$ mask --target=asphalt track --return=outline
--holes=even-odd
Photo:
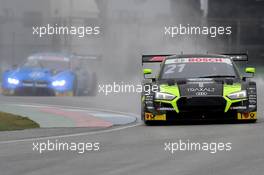
[[[158,174],[189,175],[261,175],[264,171],[264,137],[263,108],[264,98],[263,81],[258,81],[258,115],[259,119],[256,124],[204,124],[188,125],[156,126],[148,127],[141,124],[140,122],[121,127],[117,127],[101,130],[91,130],[87,128],[73,128],[47,129],[20,131],[22,138],[8,138],[12,133],[8,132],[0,133],[0,175],[37,175],[41,174],[68,175],[77,175],[82,174],[87,175],[115,175],[134,174],[145,175],[149,174],[154,175]],[[100,99],[95,101],[93,98],[52,98],[44,97],[40,98],[28,97],[0,97],[0,102],[11,103],[44,104],[83,107],[90,108],[95,107],[139,114],[139,106],[132,103],[126,104],[126,100],[136,101],[140,98],[133,96],[126,98],[120,97],[118,101]],[[81,154],[74,152],[60,151],[62,152],[48,151],[41,154],[33,150],[32,142],[43,142],[48,139],[52,141],[67,142],[100,142],[100,151],[94,151]],[[214,154],[206,151],[177,151],[173,154],[164,150],[164,142],[179,142],[179,140],[194,142],[204,142],[211,143],[228,142],[232,143],[232,151],[220,151]],[[47,138],[34,138],[34,136],[38,136],[39,132],[44,133]]]

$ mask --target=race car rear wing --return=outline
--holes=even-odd
[[[222,55],[227,55],[228,56],[234,61],[248,61],[248,54],[247,53],[235,54],[231,54],[233,53],[229,54],[224,54]]]
[[[145,63],[159,63],[159,62],[161,63],[166,57],[174,55],[172,54],[168,55],[142,55],[142,64]]]
[[[168,54],[166,55],[142,55],[142,66],[143,70],[146,69],[151,69],[151,73],[149,75],[145,75],[144,73],[144,78],[147,79],[151,79],[153,82],[156,76],[157,76],[160,69],[161,62],[162,63],[165,59],[166,57],[174,55],[175,54]]]
[[[177,54],[168,54],[166,55],[143,55],[142,58],[142,63],[161,62],[167,57],[170,56],[175,55]],[[248,61],[248,54],[246,53],[235,54],[233,53],[225,53],[220,55],[225,55],[230,57],[233,61]]]
[[[145,63],[160,63],[167,57],[172,56],[177,54],[167,54],[165,55],[142,55],[142,66]],[[231,53],[229,54],[223,53],[225,54],[221,54],[219,55],[224,55],[228,56],[234,61],[248,61],[248,55],[247,53],[235,54]]]
[[[152,71],[153,72],[149,75],[157,75],[160,69],[160,65],[167,57],[172,56],[177,54],[169,54],[163,55],[159,54],[161,55],[142,55],[142,68],[145,69],[151,69]],[[248,54],[244,53],[238,54],[229,53],[231,54],[221,54],[218,56],[224,55],[228,56],[234,61],[248,61]],[[143,76],[148,79],[152,79],[155,77],[151,76],[147,77],[145,75]]]
[[[102,58],[101,57],[100,55],[91,55],[93,54],[89,55],[83,55],[74,53],[74,54],[71,55],[72,58],[75,59],[92,60],[90,61],[94,60],[98,61]]]

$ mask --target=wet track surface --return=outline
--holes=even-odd
[[[41,154],[32,150],[32,144],[35,140],[16,140],[20,138],[13,137],[14,142],[5,142],[5,136],[8,140],[8,132],[1,133],[0,150],[0,166],[1,174],[8,175],[19,174],[32,175],[43,174],[70,175],[74,174],[109,175],[140,174],[144,175],[149,174],[154,174],[201,175],[258,175],[263,174],[264,150],[263,152],[264,139],[263,106],[264,100],[263,82],[258,82],[258,113],[259,121],[255,124],[212,124],[161,126],[146,127],[140,123],[119,129],[107,129],[103,132],[86,128],[75,128],[43,129],[30,131],[23,131],[23,138],[31,138],[39,132],[47,134],[44,136],[69,135],[65,137],[51,137],[50,140],[58,140],[62,142],[100,142],[100,151],[92,152],[88,152],[81,154],[74,152],[60,151],[62,152],[45,152]],[[92,98],[83,97],[63,98],[57,98],[43,97],[39,98],[31,97],[0,97],[1,102],[31,103],[85,107],[96,107],[132,113],[139,113],[139,106],[135,105],[123,105],[117,101],[105,101],[103,98],[96,101]],[[232,150],[218,152],[214,154],[203,151],[178,151],[172,154],[164,150],[164,142],[177,142],[180,140],[189,140],[192,142],[228,142],[232,143]],[[139,97],[129,97],[131,101],[139,100]],[[77,133],[84,133],[80,135],[73,135]]]

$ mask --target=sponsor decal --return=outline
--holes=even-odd
[[[151,113],[145,113],[145,120],[149,120],[156,121],[154,120],[161,121],[165,121],[166,119],[166,114],[158,115],[154,115]]]
[[[177,58],[175,59],[170,59],[166,60],[165,64],[169,64],[182,63],[224,63],[232,65],[232,63],[230,59],[226,58]]]
[[[232,107],[229,109],[236,110],[246,110],[248,108],[245,106],[238,106],[236,107]]]
[[[164,107],[160,107],[162,108],[157,108],[157,110],[164,111],[174,111],[174,108]]]
[[[237,115],[237,119],[240,120],[246,120],[253,119],[257,119],[257,113],[255,112],[252,112],[248,113],[238,113]]]
[[[215,88],[210,88],[202,87],[199,87],[195,88],[187,88],[187,91],[190,92],[215,92]]]
[[[215,88],[211,87],[204,87],[206,83],[207,84],[212,84],[212,82],[192,82],[189,84],[193,84],[197,85],[198,83],[198,87],[193,87],[187,88],[187,91],[190,93],[195,93],[196,96],[207,96],[209,92],[210,93],[211,93],[215,92]]]
[[[217,90],[213,87],[205,87],[206,84],[212,84],[212,82],[191,82],[188,84],[198,85],[198,87],[191,87],[187,88],[187,92],[193,94],[193,93],[197,96],[207,96],[209,92],[210,93],[213,93]]]

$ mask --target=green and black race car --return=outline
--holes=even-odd
[[[248,61],[248,54],[240,54],[218,55],[204,54],[206,55],[143,55],[142,60],[144,71],[144,80],[143,85],[148,87],[149,91],[145,90],[142,94],[142,119],[147,125],[152,124],[157,121],[177,121],[200,120],[230,120],[252,122],[256,122],[257,118],[257,93],[256,82],[249,80],[255,75],[255,68],[249,67],[245,69],[247,76],[242,77],[235,63],[237,61]],[[156,78],[147,78],[147,76],[154,74],[154,69],[148,69],[156,62],[158,71]]]

